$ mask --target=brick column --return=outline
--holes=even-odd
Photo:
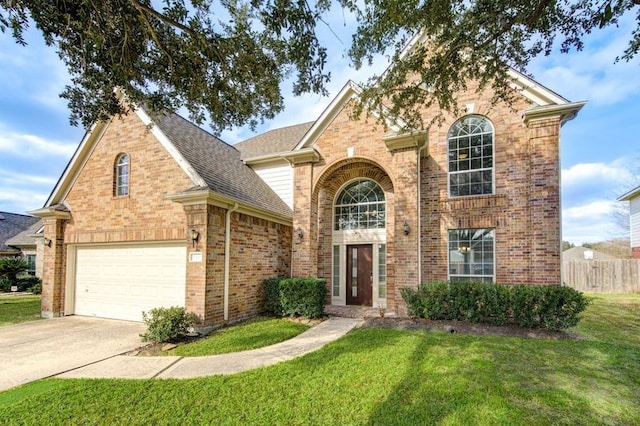
[[[295,164],[294,173],[294,197],[292,243],[292,277],[317,276],[317,200],[313,200],[313,163]],[[302,237],[298,234],[302,232]],[[313,219],[315,217],[315,224]]]
[[[560,202],[560,179],[559,146],[560,119],[556,118],[543,119],[529,122],[530,162],[530,177],[529,214],[530,214],[528,239],[531,245],[529,278],[530,284],[538,284],[557,285],[561,283],[560,247],[561,243]]]
[[[41,313],[42,317],[47,318],[57,317],[65,315],[64,304],[66,277],[66,254],[64,240],[64,229],[66,220],[69,216],[68,212],[46,211],[39,216],[43,217],[44,231],[44,240],[48,243],[44,246],[43,259]]]
[[[393,242],[389,246],[390,254],[388,262],[393,262],[394,272],[394,282],[388,283],[390,293],[388,298],[389,308],[396,309],[399,315],[406,315],[405,306],[399,290],[404,287],[418,288],[418,239],[420,235],[420,226],[417,211],[418,193],[417,170],[417,156],[415,147],[393,151],[393,170],[398,171],[394,183],[394,219],[393,238],[387,238]],[[409,226],[409,235],[404,235],[404,222]]]

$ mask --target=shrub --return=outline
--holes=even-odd
[[[40,284],[41,286],[41,279],[35,276],[31,276],[27,275],[27,276],[20,277],[16,279],[16,284],[18,287],[18,291],[26,291],[33,287],[34,286]]]
[[[514,321],[520,326],[532,328],[537,327],[555,330],[560,330],[575,326],[579,320],[578,315],[585,310],[589,302],[583,294],[570,287],[551,286],[547,287],[529,286],[515,286],[512,293]]]
[[[311,318],[318,318],[323,315],[326,296],[327,294],[326,281],[321,279],[309,278],[275,278],[262,281],[265,287],[265,310],[277,316],[292,316],[299,315]]]
[[[501,325],[511,321],[522,327],[532,328],[537,327],[558,330],[575,326],[579,320],[578,315],[588,306],[588,301],[583,294],[569,287],[549,286],[529,286],[519,285],[507,286],[495,284],[475,283],[432,283],[421,286],[417,291],[406,288],[401,289],[401,295],[407,304],[409,315],[434,319],[452,319]]]
[[[35,284],[28,289],[28,291],[35,295],[38,295],[42,293],[42,283],[40,282],[36,284]]]
[[[147,332],[140,335],[144,341],[161,342],[168,342],[177,340],[180,337],[188,333],[189,328],[193,326],[197,318],[193,313],[187,313],[184,307],[175,306],[167,308],[154,308],[147,312],[142,313],[144,322],[147,326]]]
[[[16,282],[16,278],[18,274],[27,270],[28,268],[28,263],[23,258],[19,257],[9,257],[5,258],[0,258],[0,277],[4,277],[8,279],[13,282]]]
[[[279,290],[279,285],[281,278],[269,278],[262,281],[265,293],[265,298],[264,307],[266,311],[271,313],[276,316],[282,316],[282,307],[280,303]]]
[[[8,292],[11,290],[11,286],[15,284],[10,280],[5,278],[0,278],[0,292]]]

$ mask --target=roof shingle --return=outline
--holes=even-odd
[[[315,122],[309,122],[271,130],[236,144],[233,146],[240,151],[242,160],[280,153],[292,151]]]
[[[169,139],[180,153],[191,165],[207,184],[211,190],[272,213],[291,218],[292,211],[282,199],[248,166],[242,162],[240,152],[234,147],[229,145],[177,114],[155,115],[152,119],[159,128]]]
[[[31,216],[5,212],[0,212],[0,252],[14,252],[18,253],[19,251],[11,247],[7,244],[7,240],[11,239],[20,233],[26,230],[40,220],[39,218]]]

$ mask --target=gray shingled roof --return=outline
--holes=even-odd
[[[40,219],[28,228],[15,236],[6,241],[6,244],[10,246],[22,247],[36,244],[36,238],[32,236],[37,233],[39,229],[43,226],[42,220]]]
[[[10,252],[15,251],[16,253],[20,252],[6,244],[8,240],[14,237],[18,234],[26,230],[41,219],[31,216],[24,215],[5,212],[0,212],[0,252]]]
[[[588,259],[585,259],[584,251],[591,251],[592,256],[592,260],[613,260],[617,259],[616,257],[591,249],[580,246],[581,247],[573,247],[564,251],[563,254],[563,260],[568,261],[588,261]]]
[[[183,156],[203,179],[211,190],[270,212],[292,218],[292,211],[287,205],[251,168],[242,162],[239,151],[192,123],[177,114],[166,114],[152,117],[158,127],[169,139]]]
[[[309,122],[272,130],[233,145],[241,152],[241,158],[244,160],[257,157],[284,152],[292,151],[309,129],[310,129],[314,122]]]

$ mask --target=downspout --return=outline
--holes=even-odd
[[[230,257],[231,235],[231,214],[238,209],[238,203],[235,203],[227,210],[225,220],[225,248],[224,271],[224,279],[223,302],[223,320],[228,322],[229,310],[229,288],[230,266]]]
[[[427,148],[427,144],[426,141],[422,141],[423,145],[417,150],[417,230],[418,234],[417,239],[417,255],[418,259],[417,263],[418,267],[418,288],[422,283],[422,273],[421,266],[422,262],[421,253],[421,226],[422,224],[421,215],[421,155],[423,150]]]

